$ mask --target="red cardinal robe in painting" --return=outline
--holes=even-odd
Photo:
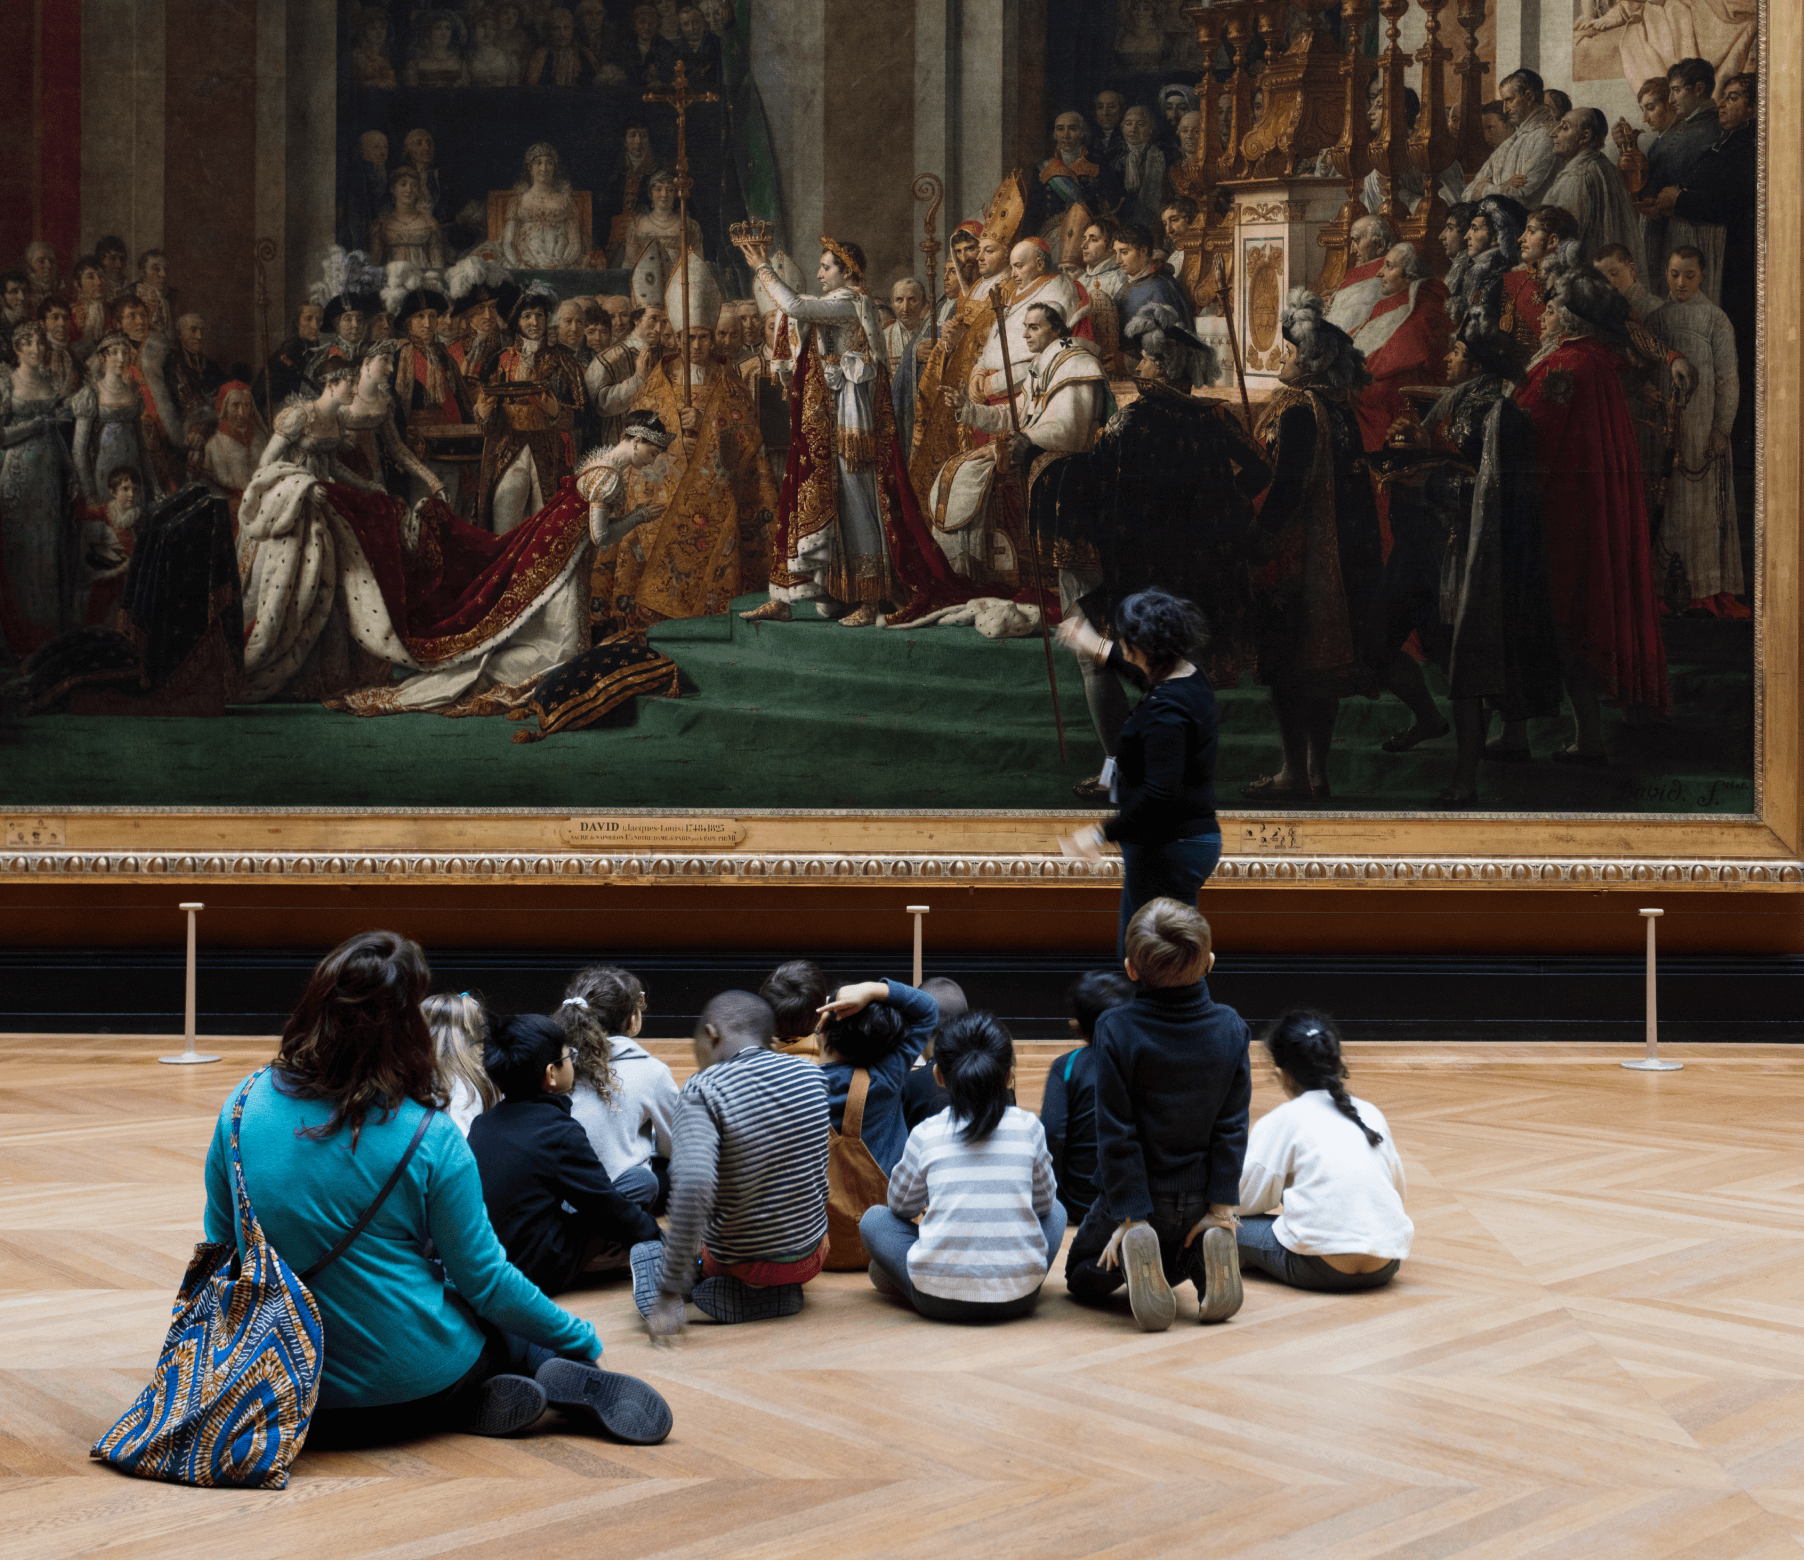
[[[1603,341],[1590,336],[1570,338],[1533,364],[1516,397],[1534,423],[1543,488],[1544,535],[1553,613],[1567,663],[1582,655],[1599,682],[1600,693],[1623,704],[1668,711],[1670,699],[1652,570],[1639,450],[1619,377],[1620,359]]]
[[[1451,327],[1445,310],[1446,288],[1440,281],[1424,277],[1389,297],[1379,298],[1366,321],[1353,332],[1353,342],[1364,354],[1373,383],[1362,391],[1357,406],[1364,447],[1369,451],[1380,449],[1391,424],[1407,409],[1401,390],[1408,385],[1440,385],[1443,381]]]

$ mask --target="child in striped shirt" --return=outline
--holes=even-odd
[[[949,1095],[949,1107],[915,1127],[891,1176],[888,1206],[868,1209],[860,1221],[859,1235],[871,1257],[869,1275],[879,1291],[908,1301],[926,1318],[963,1322],[998,1320],[1030,1314],[1065,1231],[1068,1216],[1056,1197],[1053,1167],[1038,1118],[1007,1103],[1014,1079],[1014,1049],[1008,1031],[990,1014],[977,1011],[952,1019],[935,1040],[934,1069]]]
[[[802,1308],[802,1286],[820,1273],[827,1251],[827,1168],[829,1121],[826,1079],[817,1063],[773,1050],[775,1027],[771,1006],[753,993],[729,990],[709,999],[693,1037],[698,1070],[681,1089],[673,1132],[669,1216],[664,1242],[644,1241],[630,1250],[635,1300],[656,1341],[682,1332],[687,1298],[716,1322],[737,1323],[793,1315]]]

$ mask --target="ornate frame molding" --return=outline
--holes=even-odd
[[[939,882],[1028,887],[1060,883],[1104,884],[1120,881],[1122,863],[1112,855],[1095,861],[1038,855],[810,854],[641,855],[454,853],[139,853],[46,851],[0,855],[0,877],[99,877],[131,881],[253,881],[272,877],[415,882],[570,882],[636,884]],[[1211,887],[1453,888],[1602,889],[1654,886],[1670,889],[1796,890],[1804,885],[1804,861],[1739,859],[1679,860],[1303,855],[1224,858],[1211,879]]]

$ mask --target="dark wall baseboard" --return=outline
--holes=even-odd
[[[1312,1007],[1334,1014],[1348,1039],[1443,1041],[1539,1039],[1586,1041],[1639,1039],[1643,1032],[1643,968],[1640,959],[1602,956],[1482,957],[1463,955],[1315,956],[1286,954],[1225,956],[1209,981],[1215,999],[1235,1006],[1256,1026],[1293,1007]],[[0,1031],[58,1033],[179,1033],[182,1023],[183,955],[168,949],[14,949],[0,950]],[[1673,1041],[1804,1041],[1804,955],[1671,956],[1658,971],[1661,1035]],[[323,949],[278,949],[206,951],[198,961],[199,1026],[204,1034],[267,1034],[279,1031]],[[951,955],[927,971],[960,981],[973,1006],[993,1009],[1021,1039],[1057,1039],[1066,1034],[1066,994],[1076,977],[1098,961],[1073,955]],[[756,988],[776,962],[797,952],[661,952],[613,956],[640,976],[651,995],[649,1033],[666,1038],[688,1034],[705,999],[724,988]],[[568,976],[581,961],[565,953],[442,948],[433,950],[434,990],[474,990],[499,1011],[549,1011],[559,1000]],[[907,964],[892,953],[852,954],[839,950],[816,956],[831,979],[908,978]]]

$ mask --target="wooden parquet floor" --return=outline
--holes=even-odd
[[[1135,1555],[1279,1557],[1796,1557],[1804,1546],[1804,1202],[1797,1101],[1803,1054],[1775,1047],[1672,1048],[1687,1070],[1662,1077],[1620,1071],[1621,1047],[1356,1046],[1353,1087],[1387,1111],[1409,1173],[1417,1250],[1392,1288],[1367,1296],[1316,1297],[1252,1277],[1238,1318],[1203,1330],[1190,1307],[1163,1336],[1072,1305],[1055,1270],[1035,1318],[980,1330],[927,1323],[876,1295],[862,1275],[824,1275],[797,1319],[733,1329],[695,1326],[680,1349],[652,1348],[618,1279],[566,1299],[600,1329],[611,1365],[651,1379],[673,1403],[677,1429],[663,1447],[630,1449],[544,1426],[511,1442],[453,1436],[375,1453],[304,1455],[286,1492],[196,1491],[127,1479],[87,1461],[86,1450],[143,1385],[200,1218],[202,1153],[223,1094],[269,1047],[228,1039],[223,1066],[173,1070],[151,1061],[168,1039],[0,1038],[0,1560],[96,1555],[148,1560],[490,1556],[770,1557]],[[1035,1103],[1052,1046],[1022,1055],[1022,1102]],[[1276,1103],[1275,1085],[1259,1078],[1255,1115]]]

